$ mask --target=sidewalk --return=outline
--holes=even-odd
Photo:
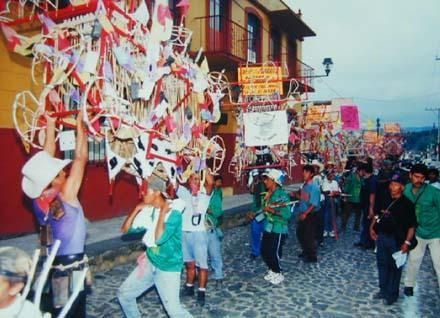
[[[117,264],[123,263],[130,258],[128,255],[143,248],[141,241],[140,243],[141,236],[137,235],[121,235],[120,228],[126,216],[121,216],[105,220],[89,222],[87,226],[86,252],[90,259],[92,266],[97,266],[99,272],[101,263],[106,262],[111,262],[111,264],[105,264],[103,269],[107,269]],[[249,193],[224,197],[223,201],[223,208],[225,212],[225,219],[230,218],[234,218],[233,223],[237,223],[237,216],[243,216],[241,221],[234,226],[243,224],[244,214],[251,209],[252,197]],[[0,246],[13,246],[21,249],[32,255],[34,250],[39,247],[39,240],[37,234],[30,234],[19,237],[4,240],[0,240]],[[286,186],[286,190],[291,191],[298,188],[297,184]],[[114,260],[119,256],[124,256],[120,260]]]

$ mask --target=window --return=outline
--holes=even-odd
[[[218,31],[222,31],[224,26],[224,20],[227,16],[227,2],[229,1],[221,0],[210,0],[209,3],[210,29]]]
[[[248,36],[248,49],[247,60],[252,63],[257,63],[260,59],[260,41],[261,29],[260,31],[261,26],[259,18],[254,14],[248,12],[248,22],[247,26]]]
[[[270,60],[278,62],[282,61],[281,60],[281,36],[277,29],[272,28],[270,32]]]
[[[288,62],[289,76],[292,77],[296,77],[299,75],[297,71],[297,65],[296,67],[297,59],[297,48],[296,41],[294,40],[290,40],[288,44]]]

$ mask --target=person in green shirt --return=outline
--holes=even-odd
[[[416,164],[411,168],[410,175],[410,182],[405,188],[404,195],[414,203],[415,207],[418,226],[416,230],[416,236],[418,243],[414,249],[409,254],[407,268],[404,283],[405,283],[404,294],[407,296],[413,296],[413,291],[416,281],[418,272],[427,247],[429,248],[432,261],[437,277],[438,283],[440,289],[440,190],[428,184],[425,184],[425,180],[428,170],[424,164]]]
[[[282,248],[288,232],[288,221],[291,215],[290,208],[287,204],[289,201],[289,195],[281,188],[284,180],[284,174],[280,170],[272,169],[262,175],[267,191],[264,199],[263,210],[265,214],[266,222],[264,225],[264,229],[261,247],[261,254],[264,261],[268,267],[268,271],[264,279],[276,285],[281,283],[284,279],[280,263],[280,259],[282,255]]]
[[[143,199],[128,216],[121,227],[121,231],[125,233],[146,230],[143,240],[146,245],[146,254],[142,254],[138,259],[138,265],[119,288],[117,296],[126,317],[131,318],[141,317],[137,304],[136,298],[154,285],[167,312],[170,317],[192,317],[188,311],[181,306],[179,295],[180,289],[180,277],[183,266],[182,245],[182,217],[181,212],[174,208],[172,202],[167,200],[168,196],[166,192],[166,182],[157,177],[149,177],[149,187]]]
[[[221,176],[214,176],[214,187],[206,216],[208,239],[208,253],[214,273],[213,278],[215,280],[217,288],[221,287],[224,276],[223,269],[223,265],[221,249],[222,248],[221,241],[223,237],[223,234],[220,228],[222,221],[223,212],[222,203],[223,198],[222,187],[222,182],[223,180]]]
[[[360,202],[361,182],[361,178],[358,171],[352,171],[349,175],[345,181],[343,189],[345,194],[348,195],[344,199],[344,205],[342,221],[342,231],[345,231],[352,211],[354,211],[355,215],[354,230],[359,232],[360,228],[361,210]]]

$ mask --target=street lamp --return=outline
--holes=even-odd
[[[331,58],[324,58],[322,65],[323,64],[325,68],[326,77],[327,76],[328,76],[330,72],[332,67],[333,67],[333,62]]]

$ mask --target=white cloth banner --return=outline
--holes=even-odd
[[[287,115],[285,111],[273,111],[269,112],[252,112],[244,113],[243,116],[245,136],[245,146],[270,146],[280,144],[287,144],[288,142],[289,128],[287,120]]]

